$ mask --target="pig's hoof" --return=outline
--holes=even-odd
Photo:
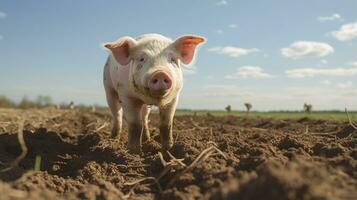
[[[142,136],[142,142],[147,142],[151,140],[150,134],[148,133],[144,133]]]
[[[167,143],[163,143],[162,146],[162,150],[165,151],[170,150],[173,146],[173,142],[165,142]]]
[[[111,132],[111,136],[112,138],[116,138],[120,135],[120,131],[118,129],[114,129],[114,127]]]

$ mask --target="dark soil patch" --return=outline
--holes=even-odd
[[[5,167],[21,153],[16,134],[18,117],[25,119],[24,139],[29,150],[27,155],[18,166],[7,172],[0,172],[0,199],[157,199],[355,199],[357,195],[357,142],[354,131],[345,122],[314,120],[307,118],[296,120],[288,119],[280,120],[253,118],[248,119],[231,116],[221,117],[211,116],[180,116],[175,118],[174,132],[175,146],[170,150],[171,154],[188,166],[192,163],[203,150],[215,145],[222,151],[227,158],[216,153],[183,174],[184,167],[178,167],[166,172],[157,183],[148,177],[158,178],[164,169],[159,156],[160,148],[158,132],[158,117],[154,114],[151,118],[151,131],[153,140],[143,145],[143,155],[132,155],[127,152],[127,128],[124,124],[124,132],[119,140],[110,138],[110,115],[106,113],[96,113],[79,111],[45,110],[6,110],[6,115],[0,115],[1,126],[0,131],[0,170]],[[41,171],[33,172],[36,155],[41,157]],[[164,153],[164,160],[170,161],[168,154]],[[175,176],[174,184],[168,185]],[[310,130],[306,134],[306,127]]]

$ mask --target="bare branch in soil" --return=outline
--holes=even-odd
[[[128,182],[123,184],[127,186],[132,186],[132,188],[131,188],[129,193],[123,197],[128,198],[129,198],[132,193],[134,193],[134,189],[136,185],[145,181],[150,180],[154,182],[152,183],[150,183],[150,185],[155,183],[157,186],[161,194],[162,190],[162,188],[158,181],[155,177],[147,177],[143,178],[136,180],[132,182]]]
[[[166,161],[165,161],[161,152],[158,152],[159,157],[161,162],[164,167],[168,166],[167,165]]]
[[[168,150],[167,153],[173,161],[179,164],[184,167],[186,167],[186,163],[185,165],[182,161],[185,159],[178,159],[173,156]],[[172,162],[171,160],[170,162]]]
[[[158,181],[165,175],[169,172],[171,171],[171,169],[182,167],[186,167],[186,163],[185,165],[182,161],[185,159],[178,159],[174,157],[171,153],[167,151],[167,152],[171,159],[169,162],[166,162],[163,157],[160,151],[158,154],[160,159],[162,164],[163,164],[164,168],[164,169],[159,175],[157,178],[157,182]]]
[[[167,187],[168,187],[175,183],[176,181],[181,175],[186,173],[197,166],[198,165],[206,160],[215,153],[219,153],[218,154],[223,156],[226,160],[226,156],[223,152],[213,145],[212,146],[202,151],[194,161],[187,167],[181,172],[175,175],[170,181],[167,185]]]
[[[194,118],[190,118],[190,120],[193,126],[200,130],[204,130],[205,129],[209,127],[202,127],[198,125],[199,124],[192,119]]]
[[[0,172],[5,172],[10,170],[18,165],[24,158],[27,154],[28,150],[26,144],[24,140],[23,134],[24,124],[24,120],[20,120],[19,124],[18,131],[17,135],[20,146],[22,151],[20,155],[10,164],[10,166],[4,169],[0,170]]]
[[[345,108],[345,112],[349,121],[349,124],[356,130],[357,130],[357,126],[352,120],[347,109],[348,108]]]
[[[98,132],[107,126],[109,124],[106,122],[104,123],[102,124],[104,125],[102,125],[95,130],[95,132]]]

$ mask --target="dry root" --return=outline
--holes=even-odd
[[[200,164],[207,160],[209,157],[217,154],[220,155],[226,159],[227,159],[226,155],[213,144],[212,146],[202,151],[194,161],[181,172],[175,175],[170,181],[167,185],[167,187],[169,187],[175,183],[176,181],[181,175],[186,173],[196,167]],[[208,143],[212,143],[214,142],[210,142]],[[177,160],[176,162],[178,162]]]
[[[200,130],[204,130],[205,129],[210,127],[202,127],[198,125],[199,124],[192,119],[194,118],[190,118],[190,120],[193,126],[198,129]]]
[[[98,132],[110,124],[106,123],[108,122],[104,122],[100,127],[96,128],[95,132]]]
[[[159,157],[161,162],[164,167],[164,169],[157,178],[157,180],[159,180],[165,175],[173,169],[181,167],[186,167],[186,163],[185,165],[182,161],[185,159],[178,159],[174,157],[171,153],[167,151],[168,155],[170,156],[171,160],[168,162],[165,161],[161,152],[158,153]]]
[[[131,195],[135,194],[134,190],[136,186],[140,183],[147,181],[151,181],[153,182],[149,184],[151,185],[152,184],[156,184],[161,194],[162,190],[162,188],[158,181],[155,177],[144,177],[146,178],[142,178],[131,182],[124,183],[125,186],[131,186],[131,188],[129,192],[127,192],[129,193],[125,195],[124,194],[123,199],[129,199]]]
[[[26,144],[24,140],[23,134],[24,124],[24,120],[20,120],[18,128],[18,132],[17,134],[19,143],[22,151],[20,155],[13,161],[11,162],[9,166],[4,169],[0,170],[0,172],[5,172],[10,170],[18,165],[24,158],[27,154],[28,150]]]
[[[357,130],[357,124],[354,122],[352,120],[346,107],[345,110],[349,123],[351,126],[352,127],[356,130]]]

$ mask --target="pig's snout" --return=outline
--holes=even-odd
[[[149,89],[151,94],[155,96],[161,96],[165,95],[172,85],[172,79],[166,72],[160,71],[156,71],[158,72],[154,72],[149,79],[148,86]]]

